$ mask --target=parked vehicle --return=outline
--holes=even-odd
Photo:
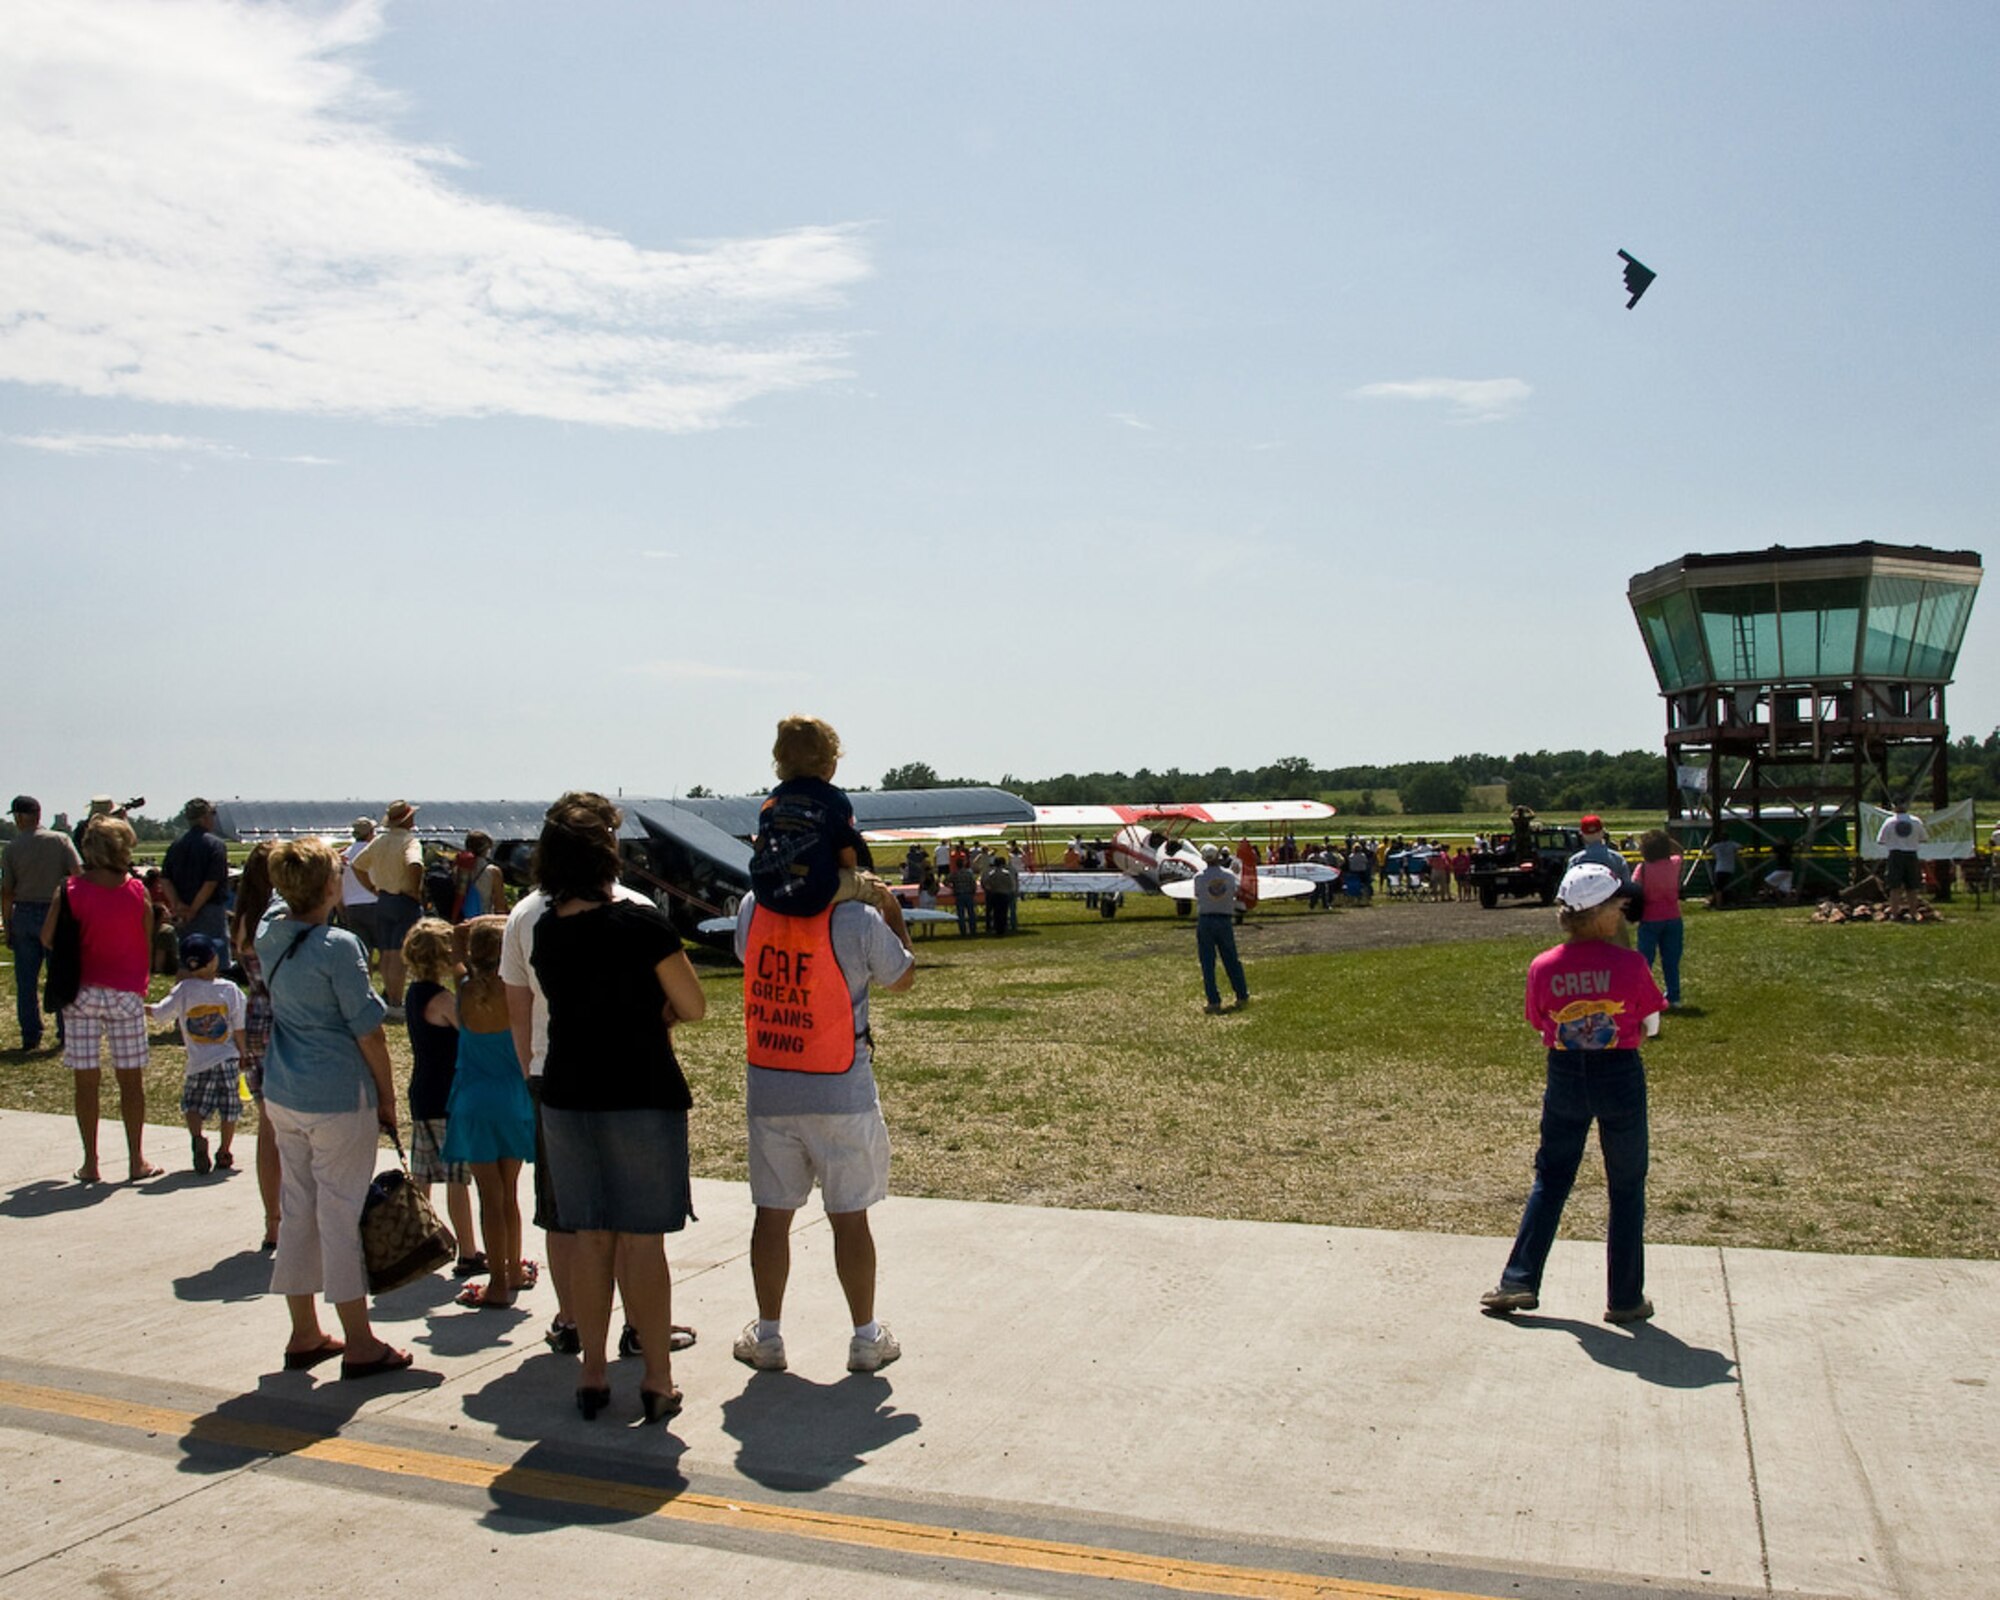
[[[1514,837],[1501,838],[1491,850],[1474,853],[1467,879],[1476,891],[1482,908],[1493,909],[1502,897],[1519,898],[1534,895],[1545,905],[1552,904],[1571,856],[1582,847],[1582,837],[1574,827],[1536,826],[1530,832],[1530,849],[1520,850]]]

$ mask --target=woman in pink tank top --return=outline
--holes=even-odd
[[[73,1072],[75,1114],[85,1159],[74,1175],[79,1182],[100,1182],[97,1151],[101,1077],[100,1046],[109,1044],[128,1148],[130,1178],[134,1181],[160,1175],[163,1170],[147,1162],[142,1149],[145,1111],[144,1072],[148,1057],[145,1010],[154,914],[144,883],[130,874],[135,837],[130,824],[119,818],[99,817],[89,822],[79,843],[86,871],[68,879],[43,928],[43,944],[53,947],[66,911],[75,924],[80,958],[80,981],[77,996],[64,1008],[65,1060]]]

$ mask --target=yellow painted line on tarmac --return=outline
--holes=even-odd
[[[470,1488],[496,1490],[538,1500],[652,1516],[698,1526],[1041,1572],[1147,1585],[1202,1595],[1293,1600],[1488,1600],[1468,1592],[1402,1587],[1258,1568],[1182,1560],[1136,1552],[685,1493],[356,1440],[219,1416],[166,1409],[73,1391],[0,1381],[0,1405],[143,1432]]]

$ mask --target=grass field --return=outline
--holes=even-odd
[[[1067,901],[1029,901],[1018,938],[962,940],[948,930],[923,943],[917,987],[875,1003],[879,1081],[895,1145],[899,1194],[1497,1235],[1511,1234],[1530,1175],[1541,1071],[1539,1045],[1519,1016],[1523,966],[1553,935],[1552,914],[1529,906],[1492,912],[1404,903],[1312,914],[1292,905],[1266,910],[1241,932],[1255,1003],[1242,1015],[1202,1016],[1192,926],[1159,901],[1133,905],[1110,923]],[[1689,911],[1683,1011],[1647,1051],[1654,1139],[1648,1235],[1656,1240],[1874,1253],[2000,1258],[2000,978],[2000,910],[1956,901],[1938,926],[1814,926],[1804,910]],[[711,1014],[677,1041],[697,1098],[692,1124],[696,1171],[711,1178],[743,1177],[739,977],[733,964],[701,957]],[[53,1055],[11,1055],[0,1066],[0,1105],[68,1114],[71,1080]],[[180,1050],[160,1035],[148,1077],[151,1121],[176,1122]],[[1585,1236],[1602,1227],[1602,1181],[1586,1164],[1567,1230]],[[109,1173],[122,1169],[110,1085],[102,1146]],[[0,1043],[15,1043],[11,992],[0,998]],[[176,1167],[187,1159],[178,1138],[150,1153]],[[402,1029],[389,1029],[400,1072],[408,1069]],[[1424,938],[1450,919],[1452,942],[1397,942]]]

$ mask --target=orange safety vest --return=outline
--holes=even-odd
[[[846,978],[835,955],[830,934],[832,905],[813,917],[785,917],[760,908],[752,914],[744,968],[744,1012],[747,1058],[753,1067],[833,1075],[850,1070],[856,1059],[853,1007]]]

